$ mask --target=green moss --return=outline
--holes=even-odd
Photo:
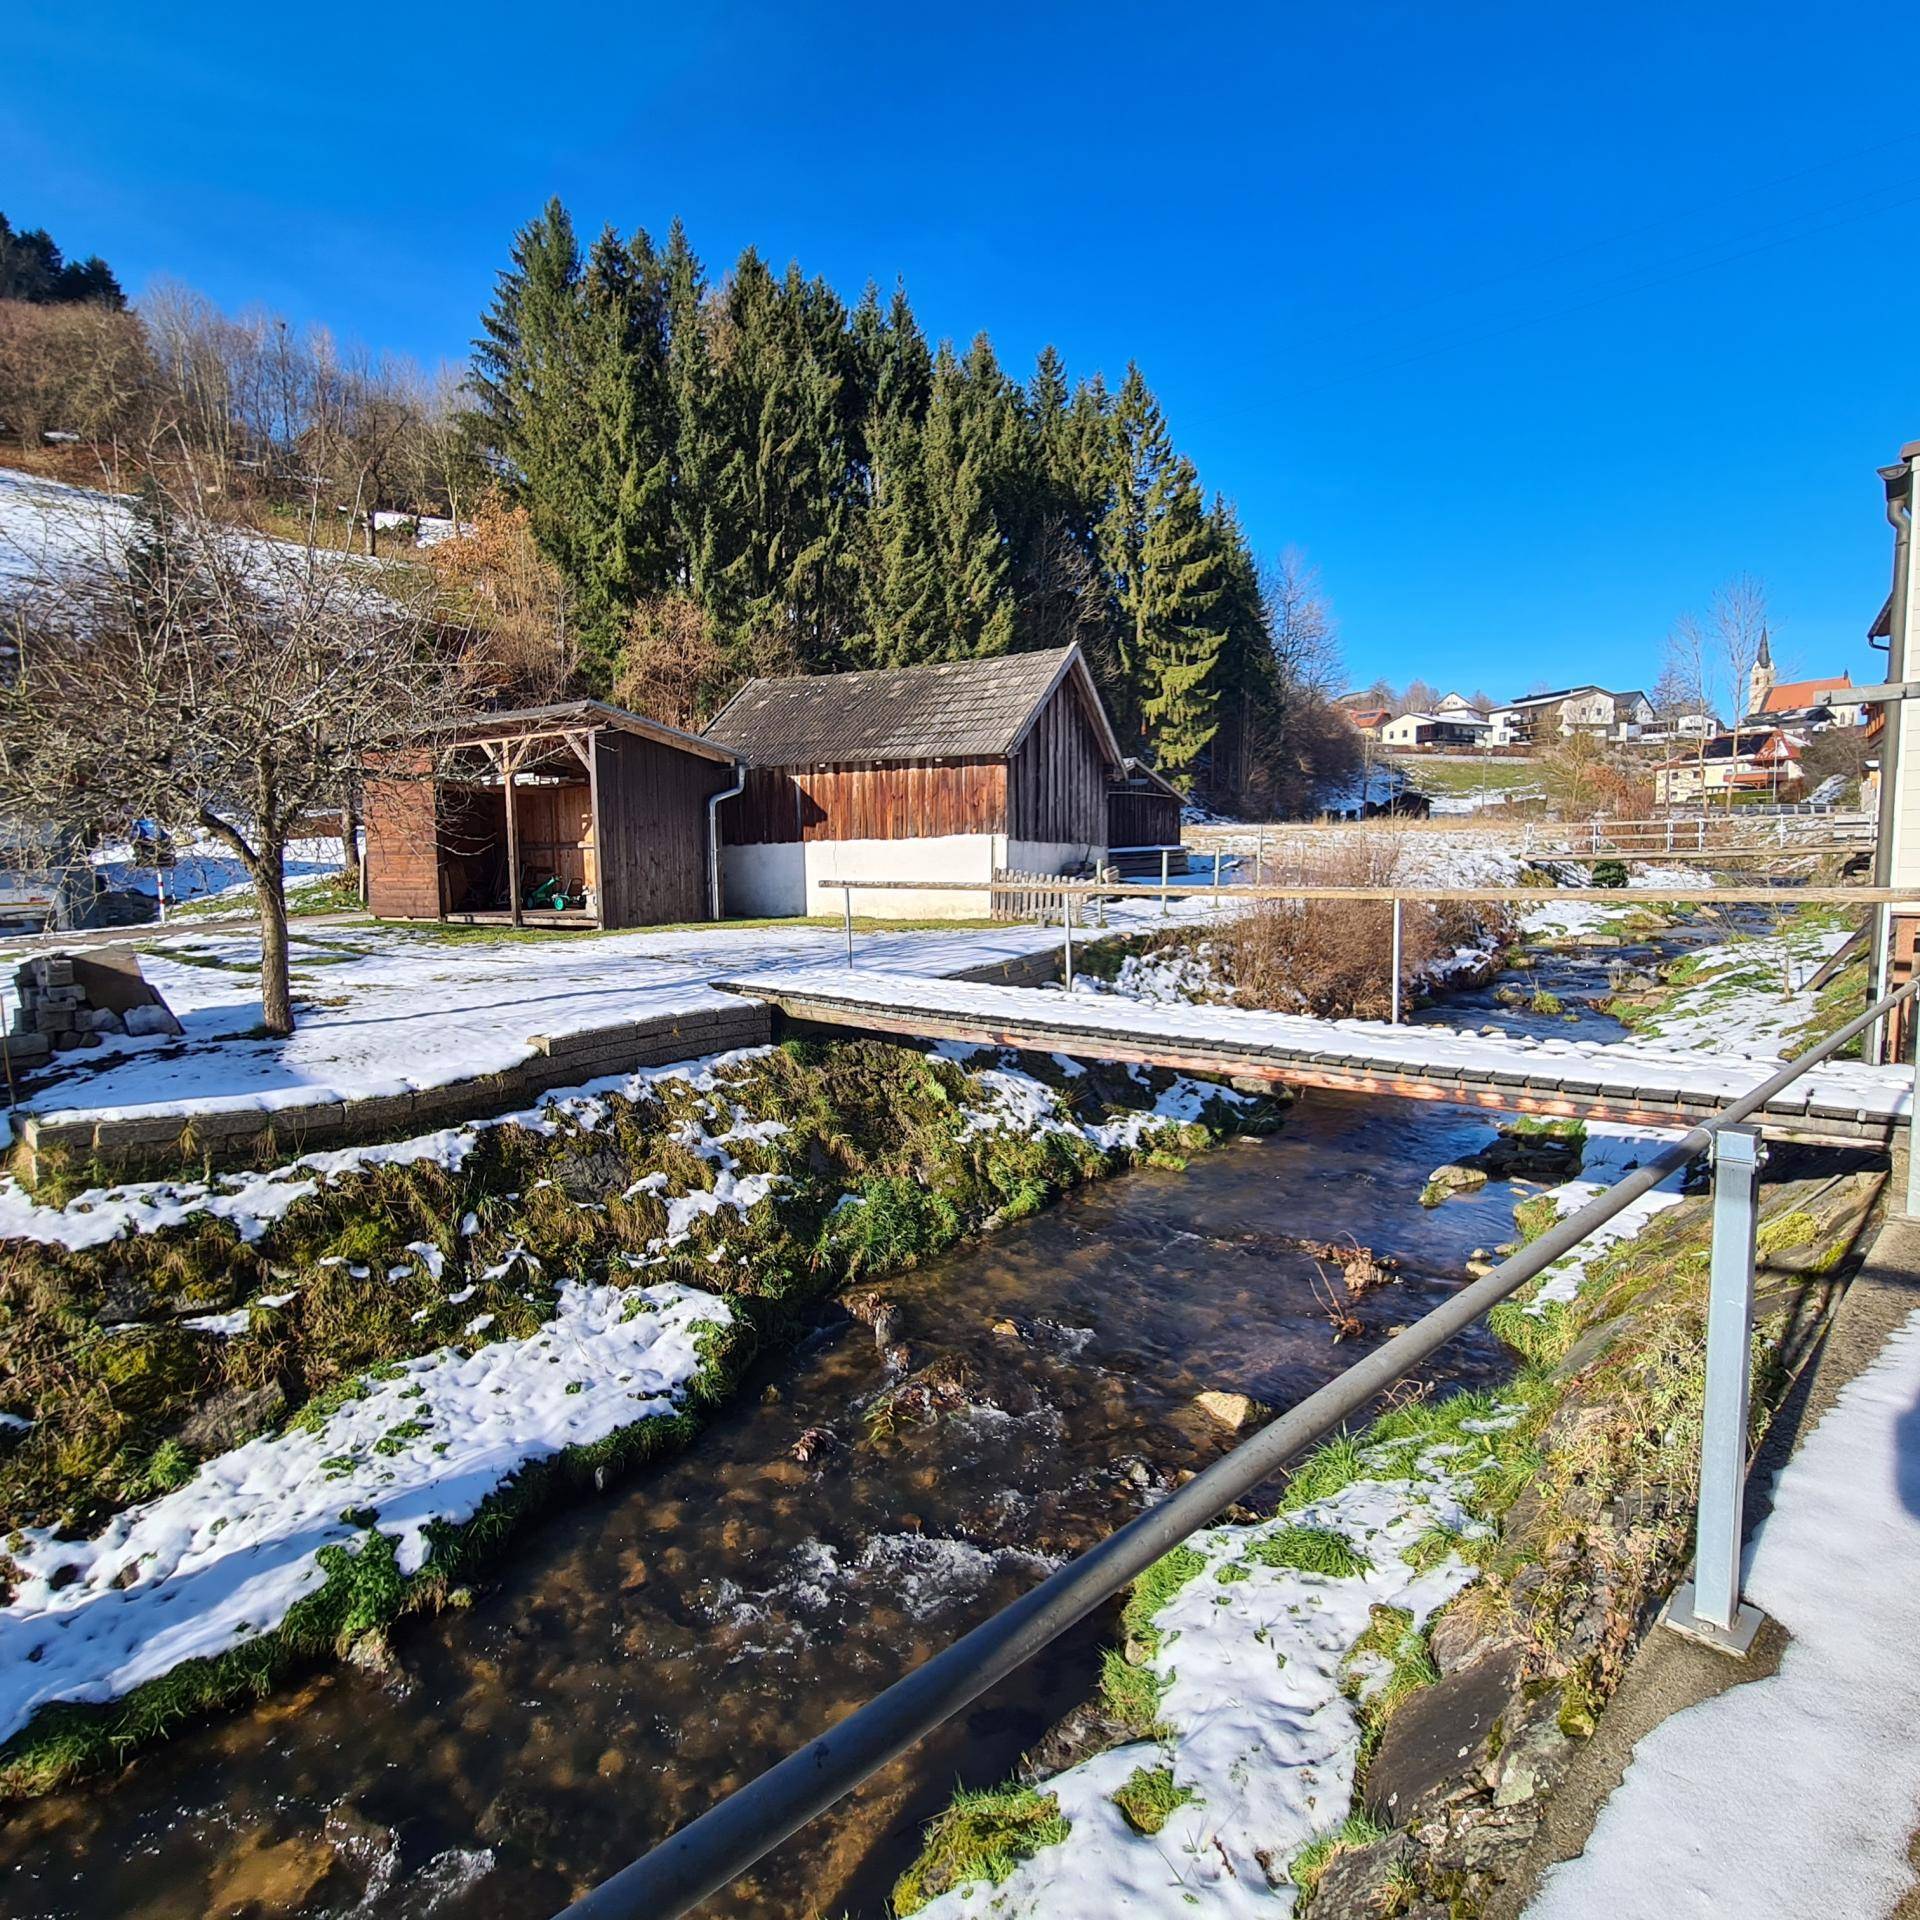
[[[1136,1769],[1110,1797],[1132,1829],[1143,1836],[1157,1835],[1175,1811],[1198,1798],[1193,1788],[1177,1787],[1171,1767],[1148,1768],[1143,1766]]]
[[[728,1143],[741,1169],[777,1175],[776,1195],[744,1216],[720,1209],[644,1276],[730,1290],[747,1338],[787,1337],[799,1305],[856,1276],[913,1263],[989,1222],[1034,1211],[1068,1188],[1128,1162],[1066,1129],[1037,1137],[967,1124],[989,1093],[960,1065],[901,1045],[858,1041],[786,1045],[733,1062],[716,1090],[665,1077],[636,1097],[606,1096],[594,1127],[550,1107],[551,1128],[478,1128],[459,1167],[384,1163],[342,1175],[298,1200],[253,1243],[212,1216],[85,1250],[11,1244],[0,1251],[0,1367],[9,1406],[35,1423],[0,1452],[0,1526],[96,1527],[113,1510],[176,1484],[194,1463],[184,1424],[218,1395],[245,1421],[246,1395],[290,1428],[320,1432],[330,1415],[417,1356],[456,1342],[476,1314],[493,1315],[492,1338],[525,1339],[553,1315],[560,1273],[631,1279],[627,1261],[664,1233],[665,1209],[635,1178],[659,1170],[677,1191],[710,1185],[715,1168],[684,1145],[687,1125],[721,1133],[739,1113],[784,1124],[773,1138]],[[118,1704],[38,1724],[0,1758],[0,1794],[34,1789],[77,1768],[103,1765],[209,1703],[238,1698],[335,1643],[299,1622]],[[532,1487],[592,1486],[614,1464],[684,1440],[698,1414],[692,1410],[520,1474],[464,1528],[449,1534],[399,1600],[402,1612],[429,1603],[456,1565],[471,1570],[520,1522]],[[1061,1111],[1089,1121],[1148,1106],[1166,1079],[1092,1067],[1060,1088]],[[246,1334],[222,1339],[181,1328],[179,1308],[231,1311],[266,1292],[291,1294],[285,1307],[254,1312]],[[1201,1123],[1157,1134],[1189,1151],[1243,1125],[1271,1125],[1273,1109],[1247,1111],[1220,1101]],[[404,1420],[373,1444],[389,1454],[426,1436],[421,1422]],[[337,1560],[326,1586],[367,1586],[376,1570]],[[419,1242],[440,1250],[438,1278],[409,1247]]]
[[[891,1905],[896,1916],[910,1916],[950,1889],[981,1879],[997,1887],[1021,1864],[1044,1847],[1064,1843],[1071,1825],[1061,1814],[1057,1797],[1028,1788],[1012,1786],[990,1791],[957,1793],[951,1806],[928,1827],[922,1852],[895,1884]]]
[[[1560,1217],[1558,1202],[1551,1193],[1540,1193],[1518,1204],[1513,1212],[1523,1245],[1530,1244],[1541,1237],[1557,1223]]]
[[[1151,1666],[1131,1663],[1120,1649],[1103,1649],[1101,1665],[1100,1696],[1103,1712],[1134,1739],[1157,1738],[1166,1732],[1159,1714],[1165,1685]]]

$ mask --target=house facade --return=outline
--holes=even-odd
[[[720,806],[725,901],[729,913],[768,917],[841,911],[843,881],[940,881],[942,889],[877,891],[854,895],[854,911],[882,917],[979,917],[990,912],[989,884],[998,870],[1053,874],[1100,866],[1108,848],[1108,792],[1125,781],[1124,754],[1078,647],[989,659],[748,683],[706,729],[705,739],[747,763],[744,790]],[[980,891],[945,890],[955,882],[976,882]]]
[[[1397,748],[1434,747],[1472,748],[1491,743],[1492,723],[1468,707],[1463,709],[1407,713],[1387,722],[1379,729],[1379,737],[1384,745]]]
[[[1655,719],[1651,703],[1640,690],[1614,692],[1591,684],[1526,696],[1494,711],[1491,719],[1517,743],[1540,745],[1580,733],[1617,741],[1633,740]]]
[[[1791,800],[1799,798],[1805,777],[1800,761],[1804,739],[1782,728],[1757,727],[1713,736],[1688,756],[1671,759],[1654,769],[1656,805],[1670,805],[1731,798],[1743,794]]]

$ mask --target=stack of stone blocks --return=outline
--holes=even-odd
[[[179,1033],[179,1024],[163,1003],[132,1005],[122,1011],[92,1004],[71,955],[52,955],[28,960],[15,975],[16,1003],[7,1045],[15,1067],[41,1064],[51,1053],[98,1046],[105,1034],[149,1035]]]

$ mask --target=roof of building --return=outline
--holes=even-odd
[[[784,766],[1007,758],[1016,752],[1039,713],[1063,679],[1074,678],[1112,767],[1125,759],[1078,646],[904,668],[751,680],[706,728],[707,738],[762,766]]]
[[[1152,766],[1138,757],[1128,757],[1124,760],[1122,778],[1114,784],[1116,790],[1132,789],[1156,792],[1185,805],[1186,796]]]
[[[1393,717],[1391,709],[1383,706],[1368,706],[1364,707],[1344,706],[1340,709],[1354,726],[1363,730],[1372,730],[1385,724]]]
[[[1797,711],[1827,704],[1824,696],[1835,690],[1852,688],[1849,671],[1838,675],[1777,684],[1770,688],[1761,709],[1765,713]]]
[[[455,743],[493,741],[523,736],[562,735],[574,731],[606,728],[642,736],[710,760],[731,764],[738,756],[724,745],[598,700],[582,699],[526,708],[482,711],[452,716],[430,730],[437,736],[454,735]]]
[[[1583,694],[1601,694],[1613,701],[1616,705],[1645,700],[1644,692],[1635,688],[1615,693],[1594,684],[1588,683],[1567,688],[1519,697],[1509,702],[1505,710],[1513,710],[1558,703]]]

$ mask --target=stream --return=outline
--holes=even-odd
[[[453,1920],[546,1915],[880,1690],[1234,1442],[1193,1403],[1206,1388],[1286,1407],[1457,1287],[1467,1255],[1511,1236],[1516,1187],[1502,1181],[1428,1211],[1415,1201],[1428,1170],[1487,1143],[1489,1120],[1467,1109],[1316,1093],[1295,1104],[1279,1133],[1198,1156],[1185,1171],[1144,1169],[1103,1183],[876,1288],[899,1308],[911,1370],[935,1366],[938,1405],[906,1408],[886,1396],[901,1379],[863,1323],[831,1304],[803,1344],[766,1361],[686,1451],[519,1537],[463,1609],[397,1631],[398,1675],[332,1667],[246,1711],[187,1730],[122,1773],[12,1810],[0,1832],[0,1912],[14,1916],[441,1915]],[[1002,1780],[1055,1720],[1090,1696],[1114,1616],[1101,1613],[779,1850],[703,1911],[748,1920],[884,1915],[887,1891],[954,1787]],[[1684,929],[1623,953],[1538,956],[1537,977],[1578,1017],[1524,1013],[1471,993],[1422,1017],[1584,1037],[1619,1034],[1617,1023],[1584,1007],[1616,959],[1649,966],[1695,939]],[[1306,1244],[1350,1237],[1402,1262],[1402,1279],[1356,1303],[1366,1338],[1334,1344],[1322,1295],[1332,1291]],[[1424,1379],[1484,1383],[1508,1364],[1478,1329],[1444,1349]]]

